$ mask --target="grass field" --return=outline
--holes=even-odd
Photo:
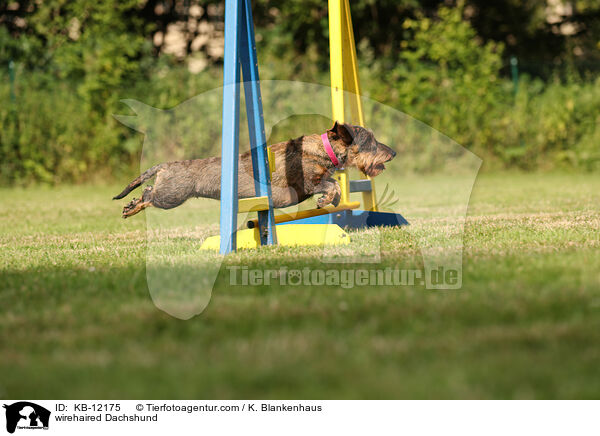
[[[433,292],[420,286],[370,287],[230,286],[223,268],[205,312],[185,322],[156,309],[149,295],[146,272],[147,237],[143,214],[125,221],[119,217],[122,204],[109,200],[122,186],[0,189],[0,396],[4,398],[551,398],[600,398],[600,179],[597,175],[509,173],[479,176],[473,191],[465,229],[462,290]],[[269,248],[256,252],[237,253],[226,260],[227,264],[254,267],[322,267],[316,249]],[[423,263],[410,233],[403,228],[383,231],[383,264],[417,268]],[[215,226],[191,225],[169,239],[169,247],[187,259],[189,271],[194,267],[200,235],[216,231]],[[453,189],[453,179],[414,178],[415,184]],[[418,200],[409,183],[400,199],[407,209]],[[357,231],[351,235],[355,244],[370,245],[373,233]],[[193,200],[180,211],[203,211],[202,200]]]

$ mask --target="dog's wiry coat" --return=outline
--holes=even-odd
[[[319,134],[312,134],[272,145],[271,149],[275,158],[275,170],[271,176],[273,207],[280,208],[290,206],[302,202],[313,195],[322,194],[316,205],[321,208],[329,204],[339,205],[341,192],[339,184],[332,176],[336,169],[326,152]],[[156,177],[154,186],[146,186],[140,199],[133,199],[123,210],[123,217],[127,218],[150,206],[166,209],[177,207],[192,197],[220,199],[221,175],[221,157],[163,163],[152,167],[130,183],[115,199],[121,199],[149,179]],[[384,163],[392,159],[396,153],[387,146],[378,142],[371,131],[361,127],[337,123],[326,133],[341,167],[355,167],[369,176],[376,176],[385,168]],[[247,198],[256,196],[250,151],[239,155],[238,188],[238,198]]]

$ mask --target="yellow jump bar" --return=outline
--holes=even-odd
[[[269,207],[268,200],[268,196],[262,196],[260,197],[255,197],[239,199],[238,206],[238,213],[242,213],[249,212],[267,210]]]
[[[336,207],[332,206],[319,209],[304,210],[289,214],[282,213],[275,216],[275,223],[280,223],[292,221],[310,217],[323,215],[346,210],[356,209],[360,207],[360,202],[350,202],[352,203],[341,204]],[[250,228],[254,228],[258,226],[258,219],[248,220],[247,227]]]

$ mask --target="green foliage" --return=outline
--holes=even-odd
[[[29,24],[40,34],[44,35],[47,47],[52,51],[51,67],[59,77],[78,82],[77,91],[87,106],[102,117],[103,113],[115,100],[114,91],[125,84],[144,78],[144,69],[149,66],[144,57],[150,54],[151,46],[144,36],[149,26],[135,16],[140,0],[111,1],[79,0],[66,3],[60,0],[48,1],[30,17]]]
[[[161,109],[171,108],[204,91],[221,86],[221,68],[212,64],[200,74],[193,74],[167,56],[153,57],[148,37],[155,25],[144,18],[141,1],[50,0],[34,7],[27,17],[28,32],[12,33],[0,26],[0,98],[7,103],[0,106],[0,184],[80,182],[94,178],[114,177],[125,172],[134,172],[140,157],[142,136],[115,121],[111,114],[129,112],[118,100],[129,97]],[[398,24],[402,37],[392,42],[385,39],[375,44],[374,29],[364,26],[365,15],[374,14],[374,3],[364,0],[352,5],[360,61],[363,92],[372,98],[407,113],[447,135],[484,158],[485,167],[550,168],[560,166],[597,170],[600,166],[599,146],[600,80],[579,74],[575,68],[566,76],[558,74],[546,81],[522,74],[517,96],[506,74],[505,45],[483,39],[465,16],[468,6],[412,9],[411,1],[377,3],[377,12],[407,18]],[[262,79],[289,79],[329,85],[326,10],[322,3],[306,2],[309,16],[297,1],[275,4],[265,0],[255,3]],[[433,148],[418,150],[420,159],[405,163],[406,169],[434,171],[442,158]],[[11,58],[16,61],[16,101],[11,103],[9,78],[5,68]],[[195,137],[193,120],[185,120],[185,141]],[[217,120],[217,110],[209,115]],[[326,45],[312,44],[317,40]]]
[[[506,104],[511,98],[510,92],[503,88],[499,75],[502,64],[502,45],[491,42],[482,44],[470,24],[462,18],[462,8],[441,7],[437,19],[421,17],[415,20],[406,20],[403,25],[406,30],[412,33],[412,38],[404,43],[395,66],[390,68],[379,65],[381,79],[372,81],[377,85],[371,91],[376,99],[386,101],[447,135],[476,152],[485,149],[487,138],[494,129],[494,120],[489,119],[490,111],[497,106]],[[434,162],[433,155],[429,161]]]
[[[18,79],[24,79],[17,89],[17,102],[0,108],[1,150],[0,178],[3,183],[21,183],[31,181],[38,181],[52,183],[64,181],[76,181],[89,179],[92,167],[99,177],[110,169],[122,168],[123,148],[124,144],[122,131],[115,130],[115,123],[108,118],[101,118],[96,114],[90,114],[73,86],[67,82],[57,83],[52,87],[37,88],[39,77],[32,75],[17,75]],[[7,101],[7,87],[1,87],[0,91],[3,99]],[[130,158],[126,160],[127,167],[132,163]]]
[[[143,137],[114,119],[113,114],[128,113],[128,108],[117,101],[122,98],[138,99],[152,106],[167,109],[177,105],[191,96],[207,90],[220,83],[219,70],[191,76],[185,69],[171,69],[168,77],[162,77],[161,67],[151,73],[152,78],[116,88],[108,101],[104,103],[105,108],[102,113],[88,104],[79,91],[82,82],[66,80],[54,81],[48,84],[48,75],[17,70],[16,79],[16,102],[0,106],[0,183],[7,184],[78,182],[118,175],[138,165]],[[9,82],[6,75],[1,75],[0,99],[9,103]]]
[[[592,171],[600,169],[600,79],[587,83],[574,81],[566,83],[554,82],[546,85],[539,80],[527,80],[523,82],[513,112],[505,115],[503,128],[496,132],[496,138],[503,146],[497,147],[501,157],[509,164],[514,164],[529,168],[559,166],[568,166]],[[522,152],[511,158],[510,153],[517,145],[519,140]]]
[[[365,89],[374,98],[400,109],[442,132],[481,156],[488,166],[516,166],[528,169],[567,165],[591,170],[599,167],[598,128],[600,108],[600,80],[586,82],[573,76],[565,81],[556,80],[546,83],[523,76],[515,100],[512,83],[501,77],[503,45],[491,42],[482,43],[471,25],[463,17],[462,7],[453,8],[441,7],[437,19],[421,17],[417,20],[405,20],[404,27],[414,35],[405,43],[395,66],[391,69],[374,60],[375,69],[368,73]],[[435,156],[430,155],[418,169],[433,170],[436,166]]]

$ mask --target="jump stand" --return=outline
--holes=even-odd
[[[330,73],[332,100],[332,111],[333,119],[356,125],[364,126],[364,120],[362,104],[360,97],[361,93],[352,23],[349,4],[348,0],[328,0],[329,16]],[[316,214],[296,220],[287,222],[298,224],[336,224],[344,228],[360,228],[378,226],[396,226],[409,224],[400,214],[380,212],[378,208],[374,181],[369,177],[365,175],[360,180],[350,180],[348,170],[337,171],[335,177],[340,185],[341,195],[340,205],[330,214]],[[349,194],[355,192],[362,192],[363,210],[358,209],[360,202],[350,202]],[[350,117],[345,110],[346,96],[350,112]]]
[[[270,178],[272,169],[266,144],[251,4],[251,0],[225,0],[225,39],[222,140],[222,162],[220,236],[209,237],[202,245],[203,249],[219,249],[221,254],[227,254],[239,248],[256,248],[262,245],[326,245],[349,244],[350,238],[342,228],[360,228],[376,226],[396,226],[409,224],[401,215],[378,211],[374,182],[367,176],[359,180],[350,180],[347,170],[337,171],[335,176],[341,187],[341,197],[339,206],[300,211],[293,214],[274,214],[272,202]],[[330,60],[333,119],[357,125],[364,126],[356,54],[348,0],[329,0]],[[246,105],[256,197],[238,200],[239,110],[240,66],[243,75]],[[258,218],[248,222],[248,229],[237,230],[237,215],[242,212],[258,211]],[[361,202],[349,202],[351,192],[362,192],[363,210],[359,209]],[[347,92],[351,116],[345,116],[345,90]]]
[[[254,31],[251,6],[251,0],[225,0],[225,38],[222,139],[222,161],[220,225],[220,235],[207,238],[202,245],[202,249],[219,249],[221,254],[226,254],[241,248],[256,248],[262,245],[308,245],[345,244],[349,243],[349,237],[340,227],[333,224],[293,225],[278,232],[275,225],[271,191],[270,174],[273,168],[269,164],[268,153],[266,144]],[[256,197],[238,199],[239,116],[240,96],[240,68],[243,75],[246,106]],[[254,229],[237,230],[237,214],[256,210],[258,214],[257,225]]]

